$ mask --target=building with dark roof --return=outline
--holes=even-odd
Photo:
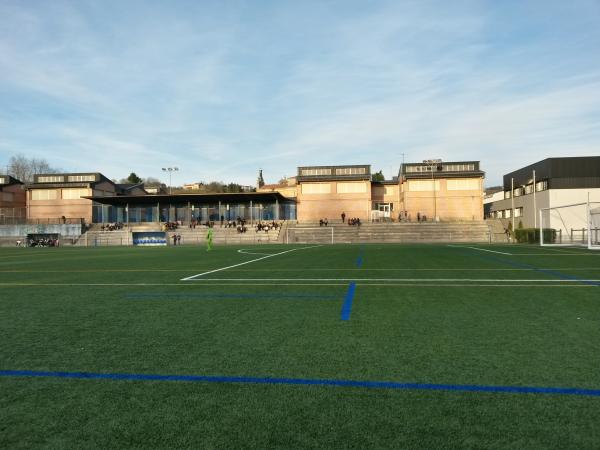
[[[504,198],[494,202],[491,207],[491,217],[501,219],[505,226],[518,227],[520,222],[526,228],[539,226],[539,210],[587,202],[589,196],[591,202],[600,202],[600,156],[590,156],[588,157],[569,157],[547,158],[504,175],[503,180]],[[578,218],[568,217],[569,213],[566,209],[560,218],[556,217],[545,225],[552,228],[561,229],[568,233],[572,227],[578,228],[586,223]]]

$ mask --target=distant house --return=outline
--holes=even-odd
[[[10,223],[18,219],[22,219],[26,217],[26,192],[24,188],[24,184],[19,180],[9,175],[0,175],[0,224],[5,223]]]
[[[142,184],[116,184],[100,173],[90,173],[35,174],[33,183],[27,186],[26,202],[27,206],[27,215],[28,219],[47,220],[60,218],[82,220],[88,223],[97,222],[115,222],[119,219],[110,215],[106,206],[93,201],[89,197],[105,197],[119,195],[138,196],[147,195]]]

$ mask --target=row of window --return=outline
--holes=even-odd
[[[471,179],[450,179],[446,180],[446,190],[450,191],[467,190],[480,190],[480,180],[473,178]],[[435,185],[432,180],[409,180],[407,184],[408,186],[408,191],[413,192],[429,192],[434,190],[439,191],[440,189],[440,181],[435,179]]]
[[[518,197],[524,195],[530,194],[534,192],[534,186],[532,182],[529,185],[516,187],[513,189],[514,197]],[[543,180],[535,183],[535,191],[540,192],[548,189],[548,180]],[[507,199],[511,198],[511,191],[504,191],[504,198]]]
[[[78,199],[84,196],[90,196],[89,189],[78,189],[71,188],[67,189],[31,189],[31,200],[57,200],[59,197],[63,199]]]
[[[504,209],[506,210],[493,211],[492,213],[492,217],[495,218],[511,218],[512,216],[512,210],[510,209]],[[514,216],[515,218],[522,217],[523,215],[523,207],[519,207],[514,209]]]
[[[448,172],[471,171],[475,170],[475,163],[462,163],[460,164],[441,164],[442,167],[442,171]],[[416,166],[408,165],[405,169],[406,173],[414,173],[431,172],[432,166],[428,165],[420,165]],[[433,166],[437,168],[437,164]]]
[[[363,175],[367,173],[367,169],[364,167],[350,167],[346,168],[335,168],[335,175]],[[332,168],[316,168],[312,169],[301,169],[301,175],[304,176],[332,175]]]
[[[330,194],[332,183],[311,183],[309,184],[301,184],[302,194]],[[367,183],[337,183],[336,190],[337,188],[337,193],[367,193]]]
[[[65,175],[49,175],[47,176],[37,176],[37,182],[42,183],[56,183],[65,182]],[[96,176],[92,174],[90,175],[68,175],[66,182],[92,182],[96,181]]]

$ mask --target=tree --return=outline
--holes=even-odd
[[[8,169],[9,174],[22,182],[29,183],[33,182],[33,176],[36,174],[47,174],[58,173],[62,171],[61,169],[51,167],[45,159],[29,158],[21,154],[12,156],[9,160]]]
[[[127,182],[130,183],[134,184],[138,184],[143,182],[143,179],[138,176],[133,171],[127,178]]]
[[[384,174],[383,176],[382,170],[379,171],[372,175],[372,181],[379,182],[383,182],[385,179]]]

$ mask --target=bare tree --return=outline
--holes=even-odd
[[[19,154],[11,157],[9,161],[8,168],[9,174],[23,182],[28,183],[33,182],[33,175],[43,173],[57,173],[61,172],[61,169],[51,167],[45,159],[29,158],[21,154]]]

